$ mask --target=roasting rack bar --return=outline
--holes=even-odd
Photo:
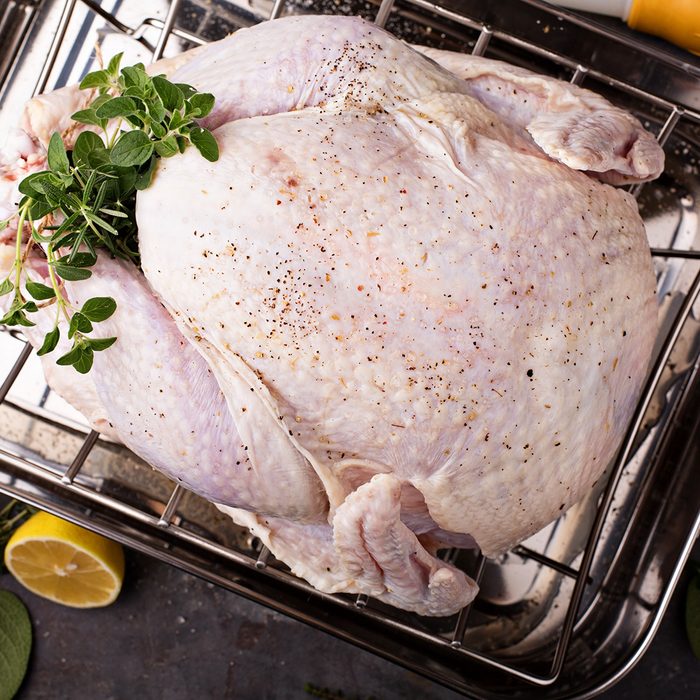
[[[78,0],[66,0],[53,41],[46,60],[43,66],[34,90],[35,95],[44,92],[50,75],[53,69],[70,21]]]
[[[20,52],[28,31],[34,19],[37,3],[31,0],[26,1],[8,0],[0,9],[0,37],[4,37],[0,49],[0,96],[2,96],[2,86]]]
[[[566,615],[540,659],[530,664],[513,653],[489,653],[472,644],[473,606],[467,606],[456,617],[450,630],[431,631],[419,622],[376,606],[364,596],[333,596],[322,594],[290,574],[264,546],[249,554],[190,530],[178,511],[188,491],[176,484],[157,515],[104,492],[101,482],[80,472],[94,449],[103,443],[95,431],[89,431],[69,465],[57,465],[36,455],[17,452],[0,446],[0,491],[78,523],[305,622],[373,651],[459,690],[483,697],[495,697],[506,690],[515,697],[573,697],[566,682],[567,661],[583,618],[592,615],[588,607],[581,618],[578,611],[589,589],[602,585],[590,573],[617,488],[643,432],[644,415],[658,390],[668,361],[688,323],[700,291],[700,269],[686,293],[667,334],[632,423],[604,491],[577,567],[522,545],[514,549],[513,555],[535,563],[572,582],[566,601]],[[656,136],[663,144],[685,123],[700,124],[700,113],[694,107],[648,91],[455,9],[456,3],[433,3],[426,0],[384,0],[372,10],[377,24],[390,26],[393,17],[415,17],[412,6],[429,17],[436,16],[472,31],[471,53],[482,56],[495,40],[569,70],[574,85],[594,79],[667,114]],[[164,17],[148,17],[131,27],[93,0],[65,0],[46,60],[37,81],[37,91],[44,91],[50,83],[66,33],[78,4],[92,11],[115,30],[134,38],[157,57],[163,54],[172,36],[195,45],[205,43],[207,37],[176,25],[182,0],[172,1]],[[697,512],[684,531],[674,564],[645,631],[639,635],[632,657],[619,666],[618,677],[639,657],[653,635],[700,524]],[[59,425],[40,405],[33,409],[5,398],[33,351],[27,343],[22,344],[16,361],[0,387],[0,402],[32,414],[37,420]],[[295,10],[295,2],[275,0],[266,16],[253,5],[241,15],[241,27]],[[651,250],[656,257],[696,261],[700,256],[697,250],[658,247]],[[685,406],[700,389],[697,371],[685,383],[675,406]],[[487,561],[480,555],[466,572],[479,581],[486,571]],[[575,695],[586,697],[586,681],[580,680]],[[528,0],[529,5],[554,13],[545,3]],[[656,460],[669,446],[662,440],[656,447]],[[650,495],[642,489],[636,495],[635,507]],[[583,20],[567,16],[575,25]],[[609,676],[598,687],[611,683]],[[650,470],[645,483],[654,475]]]
[[[29,343],[25,343],[21,353],[17,358],[13,366],[5,378],[0,388],[0,404],[4,401],[10,389],[16,380],[19,374],[32,353],[32,348]]]

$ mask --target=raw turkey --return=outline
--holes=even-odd
[[[428,49],[417,51],[356,17],[292,17],[244,30],[181,59],[171,78],[216,95],[216,107],[205,121],[220,143],[220,161],[208,164],[194,149],[160,163],[153,185],[137,197],[142,272],[121,261],[102,259],[90,280],[65,285],[72,300],[111,294],[119,305],[114,316],[99,326],[101,333],[120,337],[85,378],[43,359],[50,379],[101,430],[109,431],[151,464],[208,498],[259,536],[278,558],[322,591],[364,593],[421,615],[449,615],[471,601],[478,589],[464,573],[434,556],[441,546],[475,546],[494,557],[543,527],[590,491],[617,449],[636,402],[656,333],[655,283],[645,232],[633,197],[609,185],[648,180],[661,173],[664,153],[638,121],[591,92],[494,61]],[[85,98],[73,88],[29,103],[23,119],[26,135],[4,167],[6,206],[19,169],[38,167],[50,132]],[[33,251],[34,278],[46,274],[41,252]],[[32,342],[41,342],[41,329],[29,331]]]

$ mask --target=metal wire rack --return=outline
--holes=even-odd
[[[362,596],[328,596],[290,574],[262,545],[241,533],[218,535],[187,515],[193,496],[180,485],[158,486],[156,496],[145,496],[131,484],[125,487],[83,469],[87,463],[125,452],[75,420],[62,417],[47,408],[47,389],[33,402],[13,396],[33,349],[17,334],[0,351],[14,354],[0,388],[3,427],[20,416],[27,432],[36,424],[46,426],[52,441],[68,440],[60,458],[0,427],[0,492],[53,512],[392,659],[456,689],[489,698],[503,693],[559,697],[587,694],[585,670],[570,670],[583,657],[575,639],[612,585],[610,574],[624,557],[635,524],[642,512],[661,522],[664,506],[657,503],[655,512],[646,505],[658,487],[662,464],[672,450],[684,461],[697,413],[698,355],[697,301],[700,291],[695,200],[691,202],[685,209],[687,221],[670,226],[673,235],[652,240],[661,291],[672,275],[676,281],[662,306],[662,327],[655,362],[624,441],[600,493],[582,508],[573,526],[556,524],[544,538],[517,547],[499,563],[456,550],[443,553],[487,589],[514,562],[526,562],[539,580],[546,577],[548,596],[535,625],[519,636],[511,634],[509,643],[488,636],[496,621],[525,615],[493,594],[439,623],[392,610]],[[663,65],[673,79],[663,82],[656,73],[628,80],[598,66],[595,51],[587,64],[548,41],[544,22],[584,31],[602,46],[622,44],[615,31],[533,0],[505,3],[514,13],[487,11],[475,3],[382,0],[379,4],[363,3],[360,11],[411,41],[438,40],[438,44],[482,55],[488,52],[566,75],[573,84],[590,84],[618,101],[631,104],[656,132],[659,142],[689,149],[688,159],[700,153],[700,96],[682,90],[688,68],[681,59],[639,46],[631,46],[655,66]],[[19,36],[0,66],[15,66],[15,74],[23,77],[22,47],[32,41],[30,22],[53,21],[34,93],[40,93],[74,76],[76,35],[86,44],[84,28],[95,23],[135,40],[157,60],[176,41],[179,49],[211,40],[208,28],[215,20],[227,31],[295,11],[358,11],[352,3],[309,1],[242,2],[173,0],[161,11],[129,25],[103,1],[69,0],[62,2],[14,4],[25,19]],[[698,503],[691,501],[667,569],[631,653],[597,683],[599,688],[631,665],[650,640],[700,525]],[[677,186],[672,174],[671,184],[637,186],[632,190],[644,207]],[[537,42],[520,30],[523,16],[542,26]],[[677,474],[667,490],[691,479]],[[14,21],[6,8],[3,23]],[[562,527],[568,540],[562,549]]]

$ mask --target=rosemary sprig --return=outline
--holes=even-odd
[[[142,64],[120,68],[122,53],[111,59],[107,68],[90,73],[81,81],[80,88],[95,90],[98,94],[88,107],[72,115],[72,119],[91,128],[78,136],[72,149],[67,150],[59,133],[53,133],[47,155],[48,170],[28,175],[18,186],[22,197],[17,210],[17,233],[14,264],[7,278],[0,282],[0,295],[13,294],[12,303],[0,323],[12,326],[34,326],[29,315],[48,305],[56,306],[55,325],[45,336],[38,354],[48,354],[56,348],[61,334],[59,323],[63,318],[68,324],[67,337],[73,341],[70,351],[58,358],[57,365],[72,365],[79,373],[87,373],[92,367],[95,352],[104,350],[113,344],[117,338],[90,338],[93,325],[109,318],[117,308],[112,297],[95,297],[87,300],[80,309],[74,308],[63,292],[62,281],[78,281],[90,278],[99,254],[104,253],[139,263],[135,210],[136,192],[150,186],[157,161],[183,152],[191,143],[208,161],[217,161],[219,153],[217,142],[211,133],[197,124],[197,120],[207,116],[214,106],[214,95],[198,92],[189,85],[169,82],[164,76],[149,77]],[[31,279],[25,266],[27,251],[22,247],[25,227],[29,229],[31,246],[39,245],[43,248],[48,265],[50,286]],[[9,225],[12,218],[0,222],[0,230]],[[22,289],[22,272],[26,281]]]

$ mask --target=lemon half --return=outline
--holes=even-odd
[[[8,569],[21,584],[37,595],[67,606],[78,608],[90,608],[107,606],[116,599],[121,589],[124,572],[124,554],[121,545],[76,525],[44,512],[38,512],[18,528],[7,543],[4,560]]]

